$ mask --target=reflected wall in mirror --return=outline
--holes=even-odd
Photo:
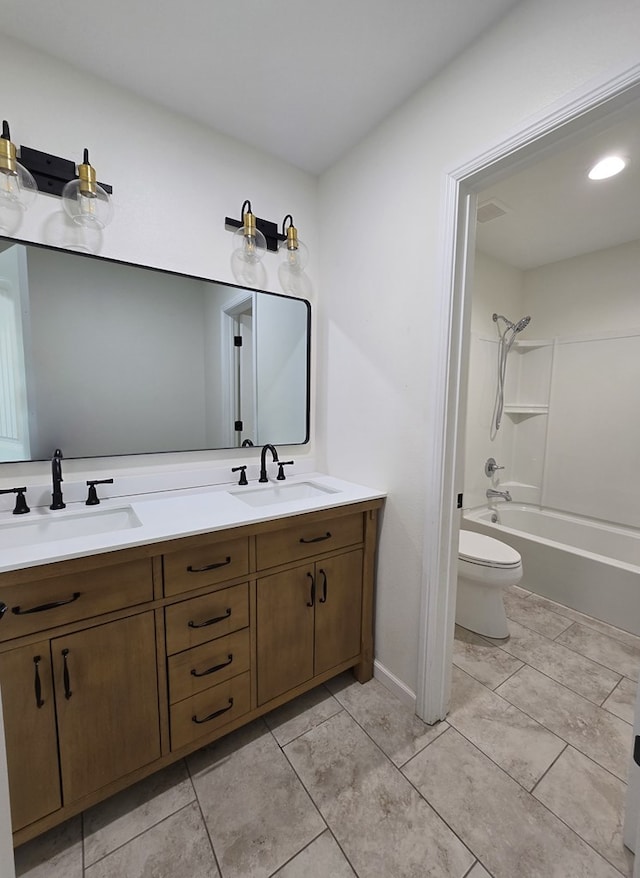
[[[308,441],[310,310],[308,301],[75,253],[0,239],[0,462],[48,459],[58,446],[68,458],[231,448],[247,444],[300,444]]]

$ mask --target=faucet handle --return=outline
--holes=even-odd
[[[279,469],[278,471],[277,480],[285,480],[284,466],[295,464],[293,460],[283,462],[278,460],[278,465]]]
[[[20,487],[0,490],[0,494],[16,493],[16,502],[13,511],[13,515],[29,513],[30,509],[27,504],[25,496],[27,489],[26,485],[25,487]]]
[[[235,472],[241,471],[241,474],[239,478],[238,485],[247,485],[248,483],[246,475],[246,471],[247,467],[245,464],[241,466],[233,467],[230,471]]]
[[[484,470],[487,477],[492,477],[497,470],[501,470],[505,468],[504,466],[497,465],[495,458],[489,457],[486,462]]]
[[[114,480],[113,478],[98,480],[90,480],[85,483],[89,488],[87,499],[84,505],[97,505],[101,502],[97,495],[96,485],[101,484],[113,484]]]

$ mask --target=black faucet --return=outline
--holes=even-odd
[[[270,444],[265,444],[262,449],[261,454],[261,463],[260,476],[258,481],[262,483],[268,482],[268,479],[266,467],[266,454],[269,449],[272,453],[273,461],[277,464],[279,461],[278,454],[274,445]]]
[[[66,505],[63,501],[63,496],[61,486],[63,480],[62,473],[61,461],[63,457],[61,449],[56,449],[52,458],[52,478],[53,484],[52,503],[49,508],[53,510],[65,509]]]

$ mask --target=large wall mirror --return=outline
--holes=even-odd
[[[248,445],[305,443],[309,436],[310,305],[307,301],[159,270],[0,238],[0,462],[49,459],[55,448],[62,448],[66,458],[220,449]]]

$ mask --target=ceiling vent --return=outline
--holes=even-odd
[[[509,208],[505,205],[496,199],[490,199],[479,204],[477,210],[477,222],[484,223],[491,221],[505,215],[509,212]]]

